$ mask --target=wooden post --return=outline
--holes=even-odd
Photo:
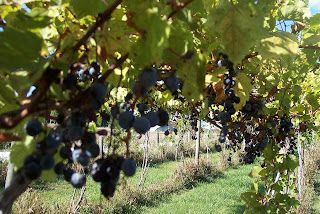
[[[5,184],[5,188],[7,188],[11,184],[15,174],[14,171],[14,165],[10,160],[10,159],[9,157],[9,161],[6,177]],[[14,142],[12,142],[11,144],[11,148],[13,146]]]
[[[199,162],[199,156],[200,144],[200,140],[201,124],[201,120],[198,120],[197,122],[197,126],[198,130],[196,134],[197,137],[196,142],[195,158],[195,162],[198,166]]]
[[[100,151],[100,155],[102,158],[104,153],[103,148],[103,139],[104,141],[103,136],[99,136],[99,143]]]
[[[157,146],[159,146],[160,142],[159,128],[158,130],[157,128],[156,134],[156,138]]]

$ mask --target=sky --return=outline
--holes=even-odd
[[[314,13],[319,13],[320,11],[320,0],[309,0],[309,7],[312,15],[316,14]]]

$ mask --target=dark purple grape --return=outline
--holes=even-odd
[[[59,175],[63,174],[64,170],[66,170],[66,165],[62,162],[60,162],[56,164],[54,168],[55,173]]]
[[[68,182],[70,182],[72,174],[76,173],[75,172],[73,169],[67,168],[69,169],[64,170],[63,175],[64,175],[64,179]]]
[[[107,180],[101,183],[100,188],[102,194],[107,198],[111,197],[113,196],[116,189],[116,182],[110,179]]]
[[[221,145],[217,145],[216,143],[215,148],[215,149],[217,152],[221,152],[222,150]]]
[[[148,88],[147,89],[156,84],[158,78],[156,70],[152,68],[147,68],[149,69],[144,69],[141,74],[139,79],[141,84],[144,88]]]
[[[86,147],[86,149],[88,151],[86,151],[89,157],[94,158],[98,156],[100,152],[100,149],[98,144],[94,143],[90,144]]]
[[[58,132],[52,131],[52,133],[51,131],[45,139],[45,142],[48,148],[53,148],[55,149],[59,147],[62,141],[62,137],[61,136]]]
[[[176,91],[179,87],[179,83],[180,85],[178,77],[174,74],[172,74],[164,80],[166,87],[172,92]]]
[[[231,82],[231,79],[228,78],[224,79],[224,83],[223,81],[224,85],[229,86]]]
[[[65,146],[61,148],[60,151],[60,155],[63,159],[67,159],[71,157],[72,153],[71,149],[69,148],[71,147],[67,147]]]
[[[53,168],[54,166],[55,161],[52,155],[48,154],[45,155],[40,158],[40,165],[42,169],[47,170]]]
[[[105,96],[106,98],[106,93],[107,93],[106,89],[102,83],[95,82],[97,83],[93,83],[90,89],[92,96],[96,99],[100,101],[100,100],[104,100]]]
[[[160,122],[159,116],[158,116],[157,112],[149,111],[151,112],[148,112],[145,116],[150,122],[151,127],[153,127],[159,124]]]
[[[164,110],[162,109],[161,109],[157,111],[158,116],[160,121],[158,125],[163,126],[164,126],[168,125],[169,117],[168,113]]]
[[[144,103],[140,103],[136,105],[138,106],[137,107],[140,114],[144,114],[145,111],[147,111],[147,107]]]
[[[136,162],[132,159],[127,159],[122,163],[121,170],[123,171],[124,175],[129,177],[134,175],[136,171]]]
[[[68,135],[70,140],[74,141],[79,140],[83,137],[84,133],[84,128],[79,126],[71,126],[68,131]]]
[[[134,117],[133,113],[129,111],[124,111],[126,112],[122,112],[119,116],[119,123],[120,127],[122,127],[124,129],[130,129],[132,126],[134,121]]]
[[[111,107],[111,115],[115,118],[120,114],[120,110],[118,105],[115,105]]]
[[[140,134],[144,134],[150,130],[151,126],[150,121],[145,117],[138,117],[140,118],[136,118],[133,123],[133,127],[136,132]]]
[[[75,172],[77,173],[73,173],[71,177],[70,182],[71,183],[73,187],[78,188],[82,188],[86,183],[86,176],[82,174]]]
[[[219,138],[219,142],[222,143],[224,143],[226,141],[226,137],[224,136],[220,136]]]
[[[133,94],[132,93],[128,93],[125,97],[125,102],[126,102],[130,101],[133,97]]]
[[[39,120],[34,119],[29,121],[25,124],[24,129],[27,134],[31,136],[35,136],[39,134],[42,130],[42,126],[41,122],[37,121]]]
[[[42,172],[40,164],[36,163],[38,162],[32,161],[25,165],[24,172],[24,174],[28,179],[33,180],[34,180],[40,177]]]
[[[63,86],[67,89],[71,89],[70,90],[76,89],[77,83],[77,75],[73,73],[70,73],[64,78],[63,82]]]

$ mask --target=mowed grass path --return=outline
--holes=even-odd
[[[193,189],[180,192],[169,197],[167,201],[160,204],[156,207],[142,207],[143,213],[149,214],[152,213],[169,213],[180,214],[190,213],[194,214],[199,213],[204,214],[208,213],[213,214],[215,213],[220,214],[239,214],[244,212],[245,206],[240,198],[240,194],[250,188],[253,180],[248,175],[253,165],[242,165],[237,167],[228,169],[224,172],[222,176],[208,183],[202,183],[198,185]]]

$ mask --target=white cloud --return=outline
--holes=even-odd
[[[319,9],[320,7],[320,0],[309,0],[309,6],[310,8],[315,7],[314,9]]]

